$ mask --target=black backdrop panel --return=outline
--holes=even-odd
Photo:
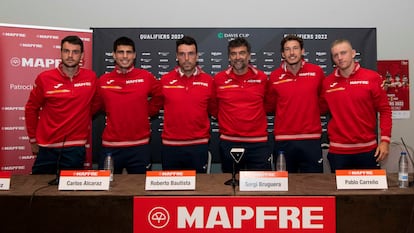
[[[135,41],[137,54],[136,67],[146,69],[159,78],[176,66],[175,51],[175,41],[185,35],[193,36],[197,41],[199,53],[199,64],[204,71],[213,75],[224,69],[228,66],[227,46],[229,40],[239,37],[246,37],[252,46],[251,63],[268,74],[279,66],[281,61],[280,50],[280,41],[286,34],[296,34],[304,39],[305,59],[309,62],[320,65],[327,76],[333,69],[330,53],[330,46],[333,41],[340,38],[345,38],[350,40],[357,52],[357,59],[364,67],[376,70],[377,52],[376,47],[376,28],[370,28],[93,28],[93,68],[99,76],[112,70],[114,66],[112,54],[114,40],[121,36],[127,36]],[[152,137],[151,142],[153,163],[160,163],[161,159],[160,153],[161,143],[160,136],[162,129],[162,112],[159,117],[151,120],[152,128]],[[94,161],[97,161],[100,151],[101,136],[104,125],[104,117],[100,115],[94,119],[93,134],[93,141]],[[212,122],[212,134],[210,148],[213,155],[213,162],[219,162],[217,122]],[[269,115],[269,138],[272,143],[273,117]],[[323,145],[329,143],[325,133],[322,140]],[[325,131],[326,128],[326,119],[322,116],[322,124]]]

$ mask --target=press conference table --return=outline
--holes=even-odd
[[[10,191],[0,191],[0,232],[8,233],[17,232],[38,232],[103,233],[107,232],[126,233],[133,233],[133,196],[139,196],[257,196],[258,199],[262,196],[336,196],[336,218],[337,232],[395,233],[402,232],[414,232],[414,188],[401,189],[397,187],[397,174],[391,174],[387,176],[388,190],[336,190],[335,174],[289,174],[289,191],[283,192],[241,192],[223,183],[231,178],[231,174],[198,174],[196,178],[196,191],[145,191],[145,175],[115,175],[110,191],[58,191],[57,186],[48,186],[47,183],[55,176],[47,175],[12,175]]]

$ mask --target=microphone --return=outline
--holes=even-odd
[[[62,155],[64,147],[64,146],[66,139],[66,135],[63,140],[62,145],[59,151],[56,165],[57,166],[56,169],[56,177],[52,180],[47,183],[50,185],[57,185],[59,184],[60,174],[60,162]]]
[[[232,148],[230,151],[230,155],[232,156],[233,160],[232,178],[224,183],[226,184],[224,185],[232,185],[234,189],[238,184],[238,179],[237,181],[235,177],[236,175],[236,164],[239,164],[244,154],[245,150],[244,148]]]
[[[401,136],[401,141],[407,153],[409,159],[413,168],[414,168],[414,163],[413,158],[412,158],[408,148],[404,141],[402,137]],[[412,187],[410,186],[414,186],[414,181],[410,181],[412,182],[409,182],[409,186]]]

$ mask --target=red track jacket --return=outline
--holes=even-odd
[[[91,101],[95,91],[96,85],[96,76],[94,72],[80,67],[78,72],[72,79],[65,75],[59,65],[59,68],[42,72],[36,79],[34,88],[31,92],[27,103],[25,109],[26,126],[29,138],[31,143],[37,143],[41,146],[58,148],[59,147],[81,146],[85,145],[90,134],[91,114]]]
[[[390,142],[392,125],[391,110],[385,91],[381,87],[382,80],[379,74],[373,71],[363,68],[357,63],[354,71],[349,78],[342,77],[337,69],[324,80],[322,92],[322,112],[329,108],[332,118],[328,124],[328,134],[330,141],[329,152],[340,154],[350,154],[366,152],[377,148],[377,137],[376,133],[377,123],[377,113],[379,113],[381,141]]]

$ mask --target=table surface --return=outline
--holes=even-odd
[[[170,191],[145,191],[145,175],[125,174],[115,175],[114,180],[111,184],[110,190],[106,191],[59,191],[57,186],[48,185],[48,181],[53,179],[54,175],[13,175],[11,179],[10,191],[0,191],[0,197],[9,195],[16,196],[30,196],[35,194],[37,196],[124,196],[184,196],[188,195],[197,196],[230,196],[234,195],[238,196],[255,195],[279,195],[296,196],[300,195],[329,196],[354,195],[414,195],[414,187],[402,189],[397,187],[397,174],[387,174],[388,189],[382,190],[337,190],[335,178],[335,174],[318,174],[314,173],[300,174],[289,174],[289,191],[239,191],[238,186],[234,191],[232,187],[223,183],[231,178],[231,174],[218,173],[216,174],[196,174],[196,190]]]
[[[55,175],[13,175],[11,179],[11,186],[9,191],[0,191],[0,208],[8,211],[0,211],[0,218],[3,224],[0,232],[17,233],[25,232],[42,233],[55,232],[59,228],[61,233],[85,233],[94,232],[107,233],[118,232],[133,233],[133,198],[137,196],[156,196],[160,197],[189,196],[217,196],[255,196],[259,197],[265,196],[334,196],[336,200],[336,233],[358,232],[395,233],[414,233],[413,215],[414,211],[414,187],[402,189],[397,187],[397,174],[387,174],[388,189],[382,190],[336,190],[335,174],[289,174],[289,191],[283,192],[272,191],[240,192],[237,186],[235,190],[231,187],[223,183],[231,178],[231,174],[216,173],[214,174],[196,174],[196,190],[190,191],[145,191],[145,175],[115,175],[109,191],[59,191],[57,186],[48,185],[49,181],[53,179]]]

